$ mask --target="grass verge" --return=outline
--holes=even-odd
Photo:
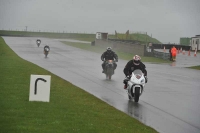
[[[75,47],[90,51],[102,54],[105,50],[106,49],[98,46],[91,46],[91,44],[87,44],[83,43],[72,42],[62,41],[62,43]],[[159,63],[171,63],[170,61],[158,58],[152,57],[148,57],[142,56],[144,57],[141,57],[143,62]],[[132,59],[132,58],[134,54],[135,53],[131,54],[118,51],[115,51],[119,58],[121,59],[128,60]]]
[[[4,40],[0,37],[0,107],[0,131],[3,133],[31,133],[35,132],[40,133],[70,133],[74,132],[89,133],[112,133],[110,132],[118,133],[122,133],[133,131],[137,133],[155,133],[155,130],[145,125],[122,112],[117,110],[111,106],[91,95],[81,89],[43,69],[31,63],[24,60],[19,57],[5,44]],[[49,103],[39,102],[28,102],[29,94],[30,76],[31,74],[46,75],[51,75],[51,97]]]
[[[115,39],[119,39],[126,40],[126,39],[131,40],[136,40],[141,42],[142,43],[146,44],[146,42],[149,42],[156,43],[160,44],[161,42],[156,39],[149,36],[149,35],[142,33],[144,34],[140,33],[132,33],[127,36],[125,35],[127,34],[119,34],[118,32],[117,36],[115,35],[109,35],[109,38]]]
[[[199,70],[200,70],[200,65],[198,66],[186,67],[189,68]]]
[[[74,42],[63,41],[62,43],[75,47],[90,51],[102,54],[105,50],[104,48],[97,46],[91,46],[91,44],[80,43]],[[143,62],[159,63],[171,63],[171,61],[158,58],[154,57],[148,57],[142,56],[144,57],[141,57]],[[118,51],[116,51],[117,54],[120,59],[128,60],[132,59],[132,57],[134,54],[135,53],[131,54]],[[189,68],[199,70],[200,70],[200,66],[194,66],[190,67],[186,67]]]

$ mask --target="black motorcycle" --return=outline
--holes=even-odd
[[[48,55],[50,51],[50,47],[49,46],[45,46],[44,49],[45,58],[47,58],[47,54]]]
[[[105,71],[106,79],[109,79],[109,81],[114,73],[114,62],[116,61],[112,60],[107,60],[106,63],[105,67]]]
[[[38,47],[40,46],[41,42],[41,40],[37,40],[36,43]]]

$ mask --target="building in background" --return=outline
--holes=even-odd
[[[189,46],[190,44],[191,38],[187,37],[184,37],[180,38],[180,45],[182,45]]]
[[[105,40],[108,39],[108,33],[98,32],[96,32],[96,39],[101,39]]]
[[[191,38],[190,45],[192,50],[195,50],[195,48],[198,50],[200,50],[200,35],[196,35],[196,36]]]

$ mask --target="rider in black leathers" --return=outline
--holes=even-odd
[[[106,72],[105,71],[105,67],[107,59],[108,60],[114,60],[115,58],[114,67],[114,71],[116,69],[117,65],[115,62],[118,62],[118,58],[117,54],[113,51],[112,51],[111,47],[108,47],[106,51],[102,54],[101,59],[101,60],[105,62],[102,63],[102,69],[103,69],[102,73]]]
[[[38,40],[41,44],[41,40],[39,38],[35,41],[38,42]]]
[[[46,49],[49,49],[50,52],[50,47],[47,45],[44,46],[44,51],[46,51]]]
[[[148,79],[147,76],[146,66],[141,62],[141,60],[140,56],[136,55],[135,55],[132,60],[129,61],[126,65],[123,71],[126,77],[123,82],[125,84],[124,89],[128,88],[127,87],[127,82],[130,78],[133,71],[137,69],[140,69],[144,74],[146,84]]]

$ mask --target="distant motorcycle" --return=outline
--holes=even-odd
[[[47,55],[48,55],[50,51],[50,47],[46,45],[44,48],[45,59],[46,57],[47,59]]]
[[[130,100],[133,99],[134,99],[135,102],[138,102],[139,101],[139,97],[142,95],[145,85],[145,79],[144,75],[141,70],[137,69],[133,71],[132,74],[132,75],[129,81],[128,80],[126,91],[127,89],[128,96]]]
[[[41,42],[41,40],[37,40],[36,43],[38,47],[40,46]]]
[[[111,78],[114,73],[114,62],[116,61],[112,60],[107,60],[106,63],[105,67],[105,71],[106,79],[111,79]]]

